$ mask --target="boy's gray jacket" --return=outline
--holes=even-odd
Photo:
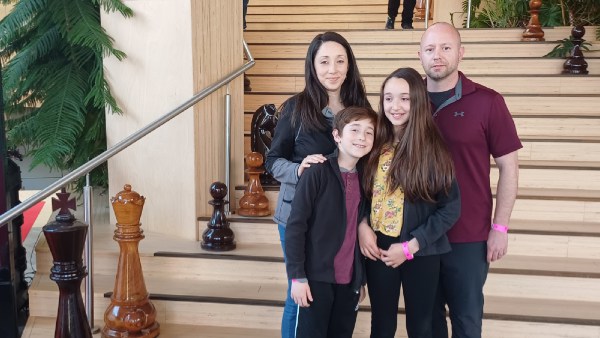
[[[299,122],[295,127],[291,122],[291,116],[293,115],[296,103],[296,95],[285,102],[282,107],[280,117],[274,133],[274,137],[265,162],[265,169],[277,180],[281,183],[274,219],[279,224],[286,225],[290,213],[291,205],[299,178],[297,174],[299,166],[303,159],[308,155],[317,154],[327,155],[332,153],[336,149],[336,145],[332,135],[332,127],[328,125],[324,131],[309,131],[302,127]]]

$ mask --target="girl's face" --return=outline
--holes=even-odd
[[[328,92],[339,92],[348,72],[348,57],[345,48],[339,43],[331,41],[327,41],[322,44],[316,54],[314,62],[315,69],[319,82],[325,87]]]
[[[383,108],[385,115],[395,128],[404,127],[408,121],[410,113],[410,104],[409,85],[407,81],[401,78],[396,78],[392,77],[385,84],[383,92]]]

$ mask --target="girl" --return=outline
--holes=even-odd
[[[331,125],[334,115],[345,107],[356,106],[370,108],[352,49],[346,39],[334,32],[326,32],[316,36],[309,46],[305,62],[305,87],[303,91],[284,102],[280,110],[280,116],[266,161],[265,167],[281,184],[274,220],[278,223],[281,243],[285,258],[285,229],[298,180],[306,168],[315,163],[321,163],[326,160],[325,156],[333,152],[336,148]],[[290,297],[291,280],[289,281],[282,321],[282,338],[294,337],[296,320],[297,306]]]
[[[402,284],[406,311],[406,324],[409,337],[432,337],[431,317],[438,283],[440,260],[439,255],[450,251],[450,245],[445,234],[460,216],[460,198],[451,158],[442,138],[433,121],[425,85],[419,73],[411,68],[400,68],[387,77],[381,88],[379,115],[374,146],[365,169],[364,183],[366,195],[371,197],[371,211],[368,224],[366,219],[359,226],[359,237],[361,252],[368,258],[366,266],[368,290],[372,309],[371,336],[379,338],[394,337],[397,325],[398,303]]]

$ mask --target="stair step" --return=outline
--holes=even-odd
[[[513,116],[558,116],[589,117],[598,118],[597,108],[600,102],[598,95],[590,96],[553,95],[549,96],[526,94],[522,93],[516,94],[507,94],[503,93],[504,98],[510,111]],[[284,93],[272,92],[274,93],[261,93],[254,90],[244,95],[244,110],[248,113],[253,113],[264,104],[274,104],[278,107],[288,98],[294,94],[294,92]],[[369,94],[368,98],[373,108],[377,109],[379,102],[379,92]],[[498,90],[495,86],[491,88]]]
[[[419,43],[423,32],[421,29],[411,30],[385,30],[380,26],[370,29],[358,29],[350,26],[348,29],[342,29],[337,31],[346,38],[351,45],[359,43],[396,43],[400,41],[407,43]],[[271,44],[275,43],[279,44],[284,43],[306,43],[311,41],[315,35],[329,28],[319,24],[318,29],[311,24],[307,24],[308,28],[298,29],[281,24],[281,28],[276,29],[269,31],[259,31],[258,28],[250,29],[244,33],[244,38],[247,43],[267,43]],[[498,29],[484,28],[473,28],[469,29],[459,29],[461,36],[461,41],[465,43],[472,42],[508,41],[513,42],[520,41],[522,37],[523,29],[519,28]],[[572,27],[543,27],[545,41],[556,41],[561,40],[570,36]],[[595,31],[595,27],[591,26],[586,26],[586,31],[591,32]],[[593,40],[592,34],[589,33],[584,37],[588,40]],[[286,31],[283,35],[281,31]]]
[[[146,277],[146,284],[157,311],[157,321],[167,324],[193,324],[225,326],[228,318],[237,318],[228,312],[235,308],[245,314],[236,325],[260,328],[275,328],[279,320],[286,287],[285,283],[268,283],[249,280],[242,283],[230,280],[221,280],[199,281],[163,276]],[[527,289],[523,289],[521,293],[510,295],[486,295],[485,313],[484,319],[499,319],[530,322],[549,322],[576,325],[600,325],[600,307],[597,301],[591,301],[576,299],[569,299],[567,294],[563,298],[549,299],[539,299]],[[54,315],[58,302],[58,289],[47,275],[40,275],[35,288],[36,300],[31,307],[32,316],[50,317]],[[114,277],[97,275],[94,281],[96,286],[95,299],[99,306],[95,306],[95,313],[103,313],[102,307],[106,308],[109,302],[110,292],[102,294],[105,298],[101,300],[100,290],[112,289]],[[360,308],[361,322],[368,322],[370,308],[368,295]],[[219,317],[217,309],[224,310],[229,307],[227,311],[221,314],[224,318],[215,319],[218,323],[201,322],[200,317]],[[261,327],[245,321],[258,319],[263,322]],[[507,275],[503,283],[511,283],[515,276]],[[404,313],[402,300],[399,309],[400,314]],[[273,318],[266,318],[268,313],[274,314]],[[492,286],[486,284],[485,293]],[[207,306],[207,302],[215,305]],[[207,312],[214,314],[206,316]]]
[[[465,47],[466,55],[470,58],[480,58],[505,55],[511,57],[517,57],[521,58],[530,57],[540,57],[547,54],[557,45],[557,41],[552,41],[528,43],[511,41],[507,42],[469,42],[461,44]],[[352,44],[353,53],[357,59],[411,59],[416,57],[419,46],[418,42],[407,43],[397,41],[389,43],[360,43]],[[249,47],[252,54],[256,60],[286,58],[284,59],[305,58],[310,40],[300,43],[249,43]],[[584,52],[586,57],[596,56],[600,56],[600,42],[593,40],[591,49],[596,50],[595,52],[587,51]]]
[[[587,222],[600,222],[600,191],[588,190],[566,189],[519,188],[517,199],[512,214],[516,219],[534,219],[547,220]],[[265,189],[265,194],[269,201],[269,206],[272,214],[276,207],[278,191],[270,191]],[[240,190],[236,189],[232,200],[235,205],[239,205],[239,200],[243,195],[243,188],[239,186]],[[493,187],[491,192],[495,193],[495,188]]]

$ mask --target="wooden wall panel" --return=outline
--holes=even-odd
[[[242,7],[240,1],[230,0],[225,1],[197,0],[191,2],[194,91],[198,91],[227,75],[243,65],[242,28]],[[214,181],[225,181],[225,146],[225,105],[224,98],[227,91],[225,86],[195,106],[196,146],[195,158],[196,164],[195,172],[197,192],[196,209],[197,215],[208,215],[213,211],[207,203],[212,198],[207,190]],[[230,84],[230,90],[232,102],[232,147],[231,172],[232,186],[243,183],[243,78],[239,77]]]

